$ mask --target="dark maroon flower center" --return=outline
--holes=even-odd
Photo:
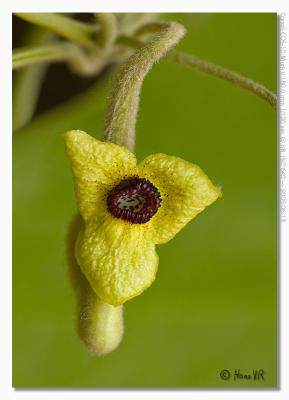
[[[140,224],[148,222],[157,211],[161,204],[162,199],[158,190],[151,182],[144,178],[132,177],[134,178],[125,179],[108,193],[107,202],[107,206],[112,215],[116,217],[136,224]]]

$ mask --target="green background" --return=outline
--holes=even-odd
[[[97,86],[85,94],[40,116],[14,136],[13,167],[13,386],[21,387],[277,387],[277,121],[275,112],[260,99],[227,83],[178,66],[160,62],[151,70],[144,83],[137,126],[137,156],[139,160],[152,153],[159,152],[176,155],[201,166],[213,181],[222,186],[224,195],[180,232],[174,240],[157,248],[160,260],[156,282],[140,296],[125,304],[125,336],[119,348],[110,355],[99,357],[87,353],[76,332],[76,303],[69,282],[65,257],[65,243],[68,225],[76,209],[71,174],[61,134],[70,129],[82,129],[100,139],[109,84]],[[257,80],[276,92],[277,28],[277,14],[173,14],[167,17],[182,22],[189,32],[179,45],[179,49],[217,63]],[[265,381],[220,380],[221,369],[238,370],[245,375],[259,368],[265,371]]]

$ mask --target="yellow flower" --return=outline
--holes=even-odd
[[[75,189],[79,210],[83,220],[83,227],[79,234],[76,245],[75,254],[78,264],[95,292],[100,299],[112,305],[117,306],[138,295],[151,285],[156,276],[158,261],[155,245],[165,243],[171,239],[192,219],[220,196],[221,192],[215,187],[203,171],[197,166],[177,157],[160,154],[150,155],[137,165],[136,157],[126,147],[106,142],[99,141],[82,131],[75,130],[65,133],[65,141],[75,180]]]

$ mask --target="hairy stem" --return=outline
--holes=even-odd
[[[62,14],[52,13],[17,13],[13,14],[22,19],[35,25],[37,25],[47,29],[61,36],[84,47],[89,49],[93,47],[95,43],[93,36],[98,29],[96,25],[87,24],[73,19],[67,16]]]
[[[277,95],[261,84],[256,82],[251,79],[218,65],[188,54],[172,50],[166,55],[165,59],[176,64],[197,70],[207,74],[227,81],[256,95],[265,101],[276,111],[277,107]],[[134,37],[120,36],[118,39],[118,43],[127,45],[133,48],[141,48],[145,43]],[[148,24],[151,31],[159,31],[160,27],[163,26],[163,23]],[[142,35],[148,33],[148,27],[145,26],[139,31]]]
[[[116,77],[109,101],[105,127],[104,140],[127,146],[132,151],[134,150],[135,138],[135,128],[139,102],[139,97],[143,81],[153,64],[162,57],[181,39],[185,32],[184,27],[177,23],[173,22],[164,25],[162,30],[156,34],[152,40],[133,54],[121,67]]]
[[[243,76],[233,71],[226,69],[219,65],[208,62],[197,57],[179,52],[173,51],[166,56],[167,60],[182,66],[192,68],[227,81],[248,91],[256,95],[265,101],[276,111],[277,107],[277,96],[272,92],[264,86],[256,82],[249,78]]]

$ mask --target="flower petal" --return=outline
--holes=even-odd
[[[103,217],[89,221],[79,235],[76,248],[76,255],[77,261],[93,289],[102,300],[112,305],[117,306],[138,295],[149,286],[154,281],[157,270],[158,261],[158,257],[155,251],[155,247],[149,237],[149,230],[147,226],[143,225],[134,225],[122,220],[116,219],[106,213]]]
[[[129,176],[135,173],[136,160],[134,155],[125,147],[110,143],[99,141],[84,132],[77,130],[73,130],[64,134],[67,151],[70,159],[75,180],[75,188],[79,209],[82,216],[86,220],[97,213],[100,213],[106,209],[105,197],[106,193],[122,179],[127,175]]]
[[[171,239],[192,219],[214,201],[221,196],[221,192],[215,187],[201,168],[180,158],[163,154],[155,154],[148,157],[141,162],[138,167],[139,175],[148,179],[159,189],[162,199],[161,207],[148,223],[153,232],[152,233],[153,239],[156,244],[165,243]]]

